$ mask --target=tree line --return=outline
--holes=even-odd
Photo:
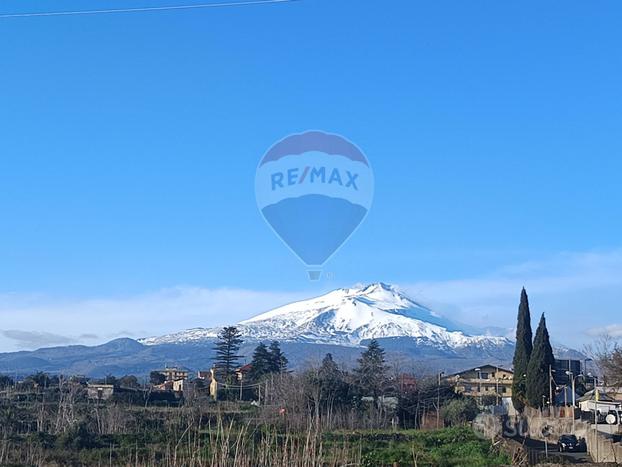
[[[327,353],[318,365],[310,364],[294,373],[287,370],[288,360],[276,340],[267,345],[261,342],[255,347],[244,385],[260,386],[261,398],[270,412],[274,406],[289,408],[288,422],[300,428],[308,425],[310,416],[316,427],[377,427],[391,424],[394,416],[403,426],[420,427],[427,417],[433,417],[436,424],[460,425],[473,419],[478,411],[475,400],[456,393],[448,381],[439,381],[434,377],[423,377],[417,380],[416,384],[406,388],[401,385],[399,371],[387,364],[385,352],[377,340],[372,339],[362,351],[353,368],[349,370],[337,363],[331,353]],[[235,387],[236,369],[240,368],[241,360],[240,349],[243,343],[241,334],[235,326],[225,328],[219,333],[216,345],[214,365],[217,379]],[[226,388],[218,398],[228,398]],[[238,399],[238,393],[234,391],[231,398]]]
[[[353,371],[352,377],[347,379],[355,382],[359,389],[366,395],[375,399],[382,395],[387,387],[389,367],[386,362],[384,350],[374,338],[362,353],[357,366]],[[237,376],[235,371],[240,368],[243,357],[240,353],[240,349],[243,343],[241,332],[234,326],[229,326],[221,330],[214,348],[215,353],[214,366],[218,381],[229,383],[234,383]],[[254,349],[248,374],[252,381],[257,382],[267,375],[276,374],[282,374],[287,372],[288,359],[281,349],[278,341],[273,341],[267,346],[262,341]],[[320,368],[308,377],[323,381],[323,392],[328,388],[337,389],[345,381],[340,377],[345,374],[334,361],[332,356],[329,352],[325,357]]]
[[[244,356],[240,354],[240,349],[243,342],[241,332],[234,326],[224,327],[219,333],[214,349],[215,353],[214,364],[215,371],[218,381],[230,384],[234,383],[237,377],[236,371],[240,369],[242,360]],[[250,368],[249,375],[251,379],[257,381],[266,375],[270,374],[287,372],[288,359],[282,351],[278,341],[273,341],[267,346],[261,341],[254,350],[250,364]]]

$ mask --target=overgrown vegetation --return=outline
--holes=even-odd
[[[89,400],[86,380],[38,373],[17,383],[9,378],[0,378],[0,465],[29,465],[240,466],[435,465],[500,465],[507,459],[492,449],[489,442],[479,439],[466,424],[474,418],[475,403],[456,394],[451,387],[435,378],[420,378],[415,386],[402,386],[385,361],[383,350],[376,341],[371,341],[352,372],[341,368],[328,353],[321,365],[293,373],[286,370],[287,360],[277,342],[258,346],[253,357],[253,368],[245,387],[236,385],[237,333],[231,328],[222,337],[220,359],[224,381],[217,401],[211,399],[206,381],[197,380],[184,386],[183,396],[171,390],[158,389],[163,375],[153,372],[144,387],[135,376],[114,377],[110,375],[95,382],[108,390],[114,386],[113,396],[105,400],[101,397],[99,386],[93,386]],[[432,419],[438,428],[448,423],[452,428],[429,431],[420,430]]]
[[[0,444],[0,465],[64,465],[87,466],[95,465],[242,466],[287,466],[320,465],[331,466],[346,465],[379,466],[386,465],[451,466],[503,465],[508,459],[493,449],[490,443],[478,437],[466,426],[431,431],[386,429],[318,430],[312,415],[306,418],[307,429],[297,429],[277,412],[271,417],[267,408],[256,408],[246,404],[223,403],[186,405],[180,408],[140,407],[116,403],[94,404],[79,402],[74,405],[75,422],[63,426],[54,415],[59,408],[58,401],[41,406],[42,398],[31,402],[31,409],[3,402],[1,412],[3,429]],[[48,415],[37,420],[37,412],[42,410]],[[38,431],[35,424],[44,420]]]

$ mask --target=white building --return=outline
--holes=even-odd
[[[588,392],[578,400],[580,408],[582,412],[592,412],[596,410],[597,413],[606,414],[612,411],[617,412],[622,411],[622,403],[614,400],[606,394],[599,391],[598,389],[598,393],[594,390]]]

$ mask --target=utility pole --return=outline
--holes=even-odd
[[[443,372],[439,372],[438,375],[437,397],[437,429],[439,428],[440,422],[440,394],[441,376],[445,373]]]
[[[545,455],[548,460],[548,438],[545,438]]]
[[[244,373],[240,372],[240,387],[239,398],[240,402],[242,400],[243,390],[243,374]]]
[[[550,410],[553,405],[553,390],[552,385],[553,379],[552,372],[553,374],[552,365],[549,365],[549,417],[550,415]]]
[[[564,405],[567,406],[568,401],[567,394],[567,390],[568,386],[566,386],[568,385],[564,386]]]
[[[599,462],[599,457],[598,448],[599,444],[598,435],[598,397],[596,394],[596,399],[594,407],[594,433],[595,451],[596,453],[594,461],[597,463]]]
[[[575,376],[571,370],[565,372],[570,377],[571,381],[572,399],[572,410],[573,410],[572,414],[573,418],[572,425],[572,429],[573,435],[575,432],[575,420],[576,398],[576,379],[584,376],[582,373]]]
[[[542,429],[541,432],[544,438],[545,446],[545,454],[548,459],[548,440],[551,434],[551,428],[549,425],[545,425]]]

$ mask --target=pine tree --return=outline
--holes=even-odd
[[[235,326],[222,328],[222,330],[218,335],[218,340],[214,348],[216,352],[215,367],[220,377],[224,381],[230,383],[234,378],[235,374],[235,370],[239,365],[239,360],[243,357],[238,354],[242,341],[241,334]]]
[[[287,371],[288,360],[282,351],[281,352],[280,346],[278,341],[272,341],[269,347],[270,359],[270,371],[276,373],[282,373]]]
[[[532,334],[530,312],[528,298],[525,288],[522,288],[520,303],[518,313],[516,335],[516,344],[513,365],[514,376],[512,388],[512,399],[514,407],[521,413],[527,401],[526,390],[526,375],[528,366],[532,351]]]
[[[528,405],[535,408],[542,408],[545,399],[548,400],[550,391],[550,368],[554,363],[554,357],[550,341],[545,318],[543,313],[537,329],[533,345],[533,349],[527,371],[526,384]]]
[[[319,370],[320,376],[327,379],[339,373],[339,368],[336,362],[335,362],[331,353],[327,353],[322,361],[322,364]]]
[[[337,364],[333,359],[332,354],[327,353],[323,360],[318,372],[318,383],[320,386],[322,402],[327,409],[331,409],[336,403],[337,405],[346,403],[348,394],[348,385],[344,378],[344,373],[339,368]]]
[[[301,389],[308,398],[317,418],[322,417],[330,418],[337,407],[347,406],[349,410],[352,406],[352,400],[349,393],[350,386],[346,381],[346,374],[341,371],[333,359],[329,352],[324,358],[319,368],[310,368],[303,372],[304,382]]]
[[[376,340],[372,339],[368,345],[367,349],[362,354],[358,361],[358,366],[355,370],[356,379],[363,396],[373,396],[375,399],[381,395],[387,380],[386,374],[387,370],[385,363],[384,349],[382,349]]]
[[[273,363],[272,356],[268,349],[264,343],[260,343],[255,349],[253,355],[251,363],[251,367],[250,376],[253,380],[257,381],[266,374],[270,373],[273,367]]]
[[[335,389],[342,380],[342,373],[333,358],[331,353],[327,353],[324,358],[320,367],[317,373],[318,379],[323,391],[329,392]]]

